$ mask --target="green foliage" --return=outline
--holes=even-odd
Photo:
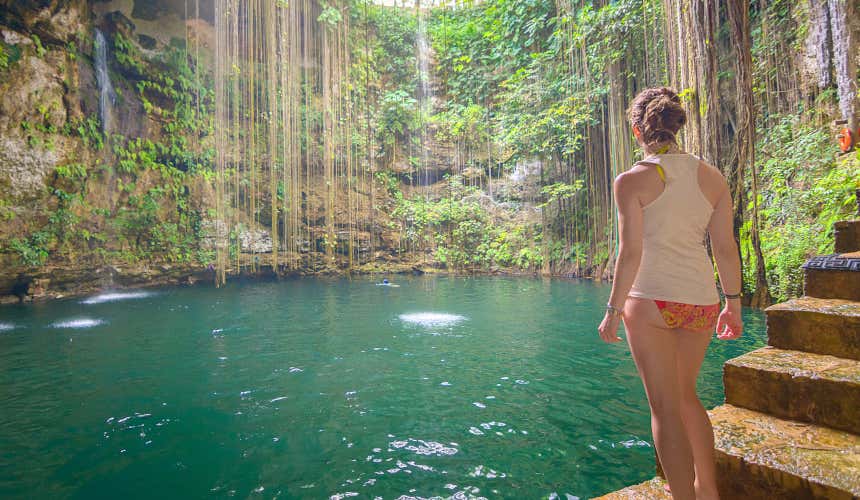
[[[492,132],[489,111],[483,106],[476,104],[471,104],[467,106],[452,104],[449,109],[431,117],[431,122],[437,126],[437,137],[442,140],[453,141],[460,139],[467,145],[473,145],[484,144],[491,139]]]
[[[403,90],[396,90],[385,93],[382,97],[380,104],[380,118],[378,123],[382,130],[384,143],[391,144],[398,135],[401,136],[410,131],[417,129],[418,125],[418,116],[416,111],[417,101],[411,94]]]
[[[395,195],[397,204],[391,215],[400,221],[405,230],[405,238],[408,244],[430,245],[435,248],[434,256],[439,263],[455,269],[487,269],[492,267],[517,268],[525,270],[534,270],[540,267],[543,260],[533,228],[515,224],[497,224],[479,202],[479,189],[465,186],[459,176],[448,177],[446,196],[437,200],[429,200],[423,197],[405,199],[398,191]]]
[[[44,265],[48,260],[74,259],[76,255],[113,261],[135,262],[144,260],[211,263],[213,252],[199,248],[202,237],[202,215],[190,207],[189,185],[198,175],[212,181],[214,151],[201,146],[205,137],[212,133],[212,77],[195,75],[184,51],[174,47],[168,48],[152,61],[146,60],[133,43],[119,35],[113,38],[118,60],[124,71],[114,77],[118,83],[123,78],[136,80],[130,84],[137,87],[142,101],[149,102],[162,127],[157,140],[129,139],[116,135],[110,138],[112,165],[100,165],[90,169],[78,162],[57,166],[51,191],[53,201],[44,207],[43,225],[5,245],[3,249],[16,255],[21,263],[30,266]],[[84,145],[95,150],[102,150],[107,142],[96,117],[87,117],[67,122],[57,131],[52,124],[53,109],[40,106],[37,120],[21,122],[21,128],[32,146],[50,146],[53,135],[57,133],[79,138]],[[87,182],[101,174],[101,181],[113,180],[111,206],[91,206],[87,204]],[[1,218],[11,218],[15,214],[4,206],[0,213]],[[79,38],[79,43],[93,43]],[[95,197],[92,202],[105,203]]]
[[[370,126],[374,132],[373,141],[380,146],[380,152],[392,156],[398,145],[410,141],[409,134],[417,130],[424,119],[417,105],[416,92],[418,81],[416,46],[417,19],[411,10],[372,5],[366,5],[352,11],[353,23],[359,24],[352,31],[354,37],[352,42],[354,63],[351,69],[353,81],[359,83],[354,89],[356,98],[369,114]],[[368,137],[357,130],[351,141],[358,147],[366,148]]]
[[[582,141],[583,127],[592,119],[590,105],[586,100],[576,94],[570,95],[566,87],[566,76],[550,85],[535,82],[537,77],[549,70],[543,66],[550,60],[535,58],[529,66],[518,71],[510,78],[500,85],[503,90],[500,94],[505,103],[503,112],[499,113],[500,129],[504,131],[501,136],[504,142],[514,148],[521,157],[560,155],[572,155],[578,151]]]
[[[553,184],[545,186],[541,189],[541,193],[544,195],[546,200],[544,206],[566,200],[573,197],[582,189],[584,184],[582,180],[579,180],[574,183],[557,182]]]
[[[16,254],[21,264],[30,267],[39,267],[45,264],[51,253],[52,249],[67,250],[71,241],[75,236],[75,227],[81,221],[75,212],[75,207],[83,201],[78,194],[66,192],[58,188],[53,188],[52,193],[57,203],[56,208],[51,211],[48,216],[48,223],[40,229],[25,237],[12,238],[6,248]]]
[[[58,179],[66,182],[77,189],[82,189],[88,177],[88,172],[85,165],[77,163],[68,164],[57,166],[55,172]]]
[[[118,32],[113,35],[113,44],[114,48],[113,55],[122,68],[136,75],[144,75],[145,69],[142,56],[136,45],[130,40],[124,37],[121,33]]]
[[[336,27],[342,20],[342,14],[337,8],[330,6],[325,2],[321,2],[322,6],[322,11],[316,20],[330,28]]]
[[[31,39],[34,45],[37,57],[42,58],[46,55],[47,49],[43,45],[39,36],[35,34],[31,34]]]
[[[375,174],[376,181],[382,185],[386,190],[391,198],[395,198],[402,197],[402,194],[400,190],[400,181],[394,173],[387,171],[380,171]]]
[[[39,231],[27,238],[13,238],[9,244],[9,249],[17,255],[21,263],[28,267],[39,267],[43,265],[47,259],[49,255],[48,247],[50,243],[50,235],[44,231]]]
[[[53,150],[54,146],[54,138],[52,137],[57,131],[56,127],[52,122],[52,109],[44,105],[39,105],[37,111],[39,115],[39,120],[35,122],[30,122],[29,120],[25,120],[20,123],[20,127],[25,134],[28,145],[32,148],[43,147],[49,150]]]
[[[771,292],[777,300],[785,300],[791,297],[802,295],[802,273],[799,267],[811,256],[833,252],[833,222],[850,218],[855,209],[854,192],[860,184],[860,161],[854,154],[836,158],[831,137],[826,129],[804,121],[798,116],[780,116],[776,125],[769,127],[757,145],[757,163],[760,173],[760,197],[761,243]],[[754,268],[754,254],[751,249],[749,220],[742,231],[742,249],[750,262],[745,277],[748,288],[754,288],[755,280],[751,273]]]
[[[10,208],[8,200],[0,198],[0,221],[8,221],[14,219],[16,216],[16,214],[12,208]]]
[[[375,44],[371,47],[372,53],[370,63],[378,69],[380,77],[384,75],[387,81],[381,83],[391,90],[401,89],[413,94],[417,84],[416,36],[417,30],[417,18],[407,9],[394,9],[378,6],[371,6],[368,13],[369,17],[368,22],[376,37]],[[364,39],[357,40],[356,46],[363,48]]]
[[[7,51],[6,52],[6,47],[4,43],[0,43],[0,71],[3,71],[7,69],[9,65],[9,55]]]
[[[77,44],[73,41],[69,41],[66,47],[66,51],[67,55],[71,61],[76,61],[78,56]]]
[[[493,231],[491,237],[486,238],[477,249],[479,254],[483,256],[484,260],[498,266],[509,268],[517,268],[525,270],[535,270],[541,268],[543,261],[543,256],[535,238],[534,229],[521,225],[514,225],[508,228],[500,228]]]
[[[79,137],[87,147],[90,147],[96,150],[101,150],[104,146],[104,137],[101,131],[101,126],[98,118],[89,116],[66,122],[63,127],[63,133],[68,136]]]
[[[527,66],[532,56],[547,49],[553,31],[555,3],[548,0],[494,0],[465,6],[454,10],[439,10],[433,18],[430,30],[441,76],[447,87],[447,93],[454,101],[464,105],[484,102],[492,97],[499,83],[519,68]]]
[[[191,147],[193,138],[199,139],[213,133],[214,96],[213,83],[210,77],[197,78],[184,51],[171,46],[158,64],[167,66],[170,71],[152,71],[148,77],[137,82],[138,94],[146,112],[163,122],[164,139],[156,146],[159,156],[164,164],[182,171],[203,171],[212,169],[214,154],[212,149],[201,150]]]
[[[574,24],[574,40],[586,48],[589,58],[589,64],[599,68],[605,68],[609,65],[617,62],[634,49],[639,48],[642,35],[643,13],[643,1],[627,1],[611,2],[602,7],[596,9],[590,5],[586,5],[578,12],[576,20],[567,20]]]

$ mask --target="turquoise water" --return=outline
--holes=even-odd
[[[172,289],[0,308],[0,496],[50,498],[196,498],[201,497],[276,498],[359,498],[484,497],[491,498],[592,497],[653,476],[654,466],[647,403],[626,344],[604,345],[595,333],[610,287],[586,282],[535,279],[422,277],[397,279],[400,288],[377,286],[370,280],[303,280]],[[721,365],[725,360],[764,344],[763,314],[746,311],[746,335],[737,342],[713,341],[699,381],[706,407],[722,402]]]

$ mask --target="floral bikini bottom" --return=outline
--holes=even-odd
[[[658,300],[654,300],[666,324],[670,328],[679,328],[697,331],[713,330],[715,328],[719,313],[720,307],[719,303],[711,305],[697,305],[673,302]]]

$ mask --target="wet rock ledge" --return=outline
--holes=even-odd
[[[132,288],[177,285],[189,285],[205,281],[213,282],[214,272],[198,265],[186,264],[162,264],[160,265],[140,265],[120,266],[108,265],[91,268],[69,268],[65,267],[45,268],[33,273],[20,273],[16,276],[0,277],[0,304],[40,301],[87,294],[113,288]]]

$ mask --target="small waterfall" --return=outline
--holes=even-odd
[[[417,43],[419,72],[419,99],[423,101],[429,100],[431,96],[431,92],[429,80],[430,73],[429,69],[430,47],[427,38],[426,28],[423,16],[419,16],[418,23]]]
[[[539,182],[540,175],[543,167],[541,159],[531,159],[517,161],[514,170],[510,175],[511,180],[517,183],[526,183],[536,178]]]
[[[421,166],[424,175],[423,179],[419,178],[419,185],[427,185],[431,183],[429,172],[429,152],[427,119],[432,112],[433,102],[432,88],[430,84],[430,46],[427,38],[426,25],[422,14],[418,14],[418,30],[416,38],[419,78],[418,99],[422,125],[421,130]]]
[[[100,93],[99,110],[103,133],[108,136],[110,129],[112,114],[112,109],[116,102],[117,96],[110,79],[107,64],[107,52],[108,48],[106,39],[100,29],[95,29],[94,59],[96,78]]]

